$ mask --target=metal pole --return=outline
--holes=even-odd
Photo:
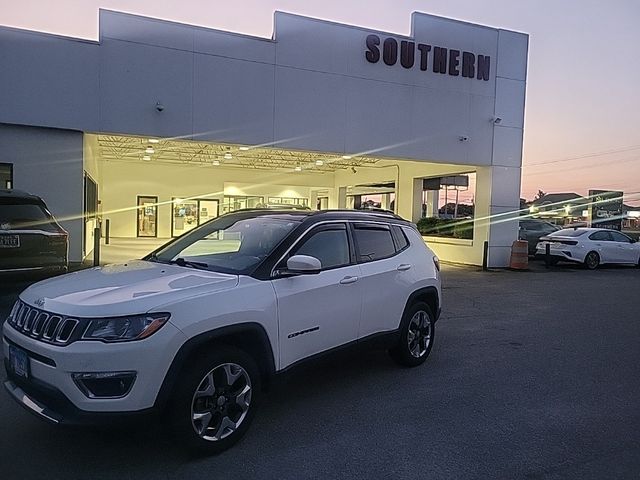
[[[108,245],[109,245],[110,241],[110,219],[106,219],[105,222],[105,244]]]
[[[545,264],[547,268],[551,265],[550,247],[550,243],[547,242],[545,246]]]
[[[93,266],[100,266],[100,252],[101,232],[100,227],[94,227],[94,238],[93,261]]]
[[[487,272],[488,268],[488,250],[489,244],[488,246],[488,241],[485,241],[483,245],[483,253],[482,270]]]

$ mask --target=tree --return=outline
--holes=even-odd
[[[545,195],[546,197],[546,192],[543,191],[539,189],[537,194],[535,195],[534,200],[534,201],[542,199]]]

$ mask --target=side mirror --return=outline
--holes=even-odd
[[[295,274],[315,274],[319,273],[322,267],[320,260],[314,257],[305,255],[294,255],[287,260],[287,272]]]

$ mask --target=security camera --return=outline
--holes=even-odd
[[[495,123],[496,125],[501,123],[502,119],[501,117],[495,117],[493,121],[494,125]]]
[[[459,136],[459,140],[462,142],[465,142],[469,140],[469,137],[465,135],[461,136]]]
[[[158,101],[156,104],[156,109],[158,112],[162,112],[164,109],[165,108],[163,104]]]

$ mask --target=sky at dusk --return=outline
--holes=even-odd
[[[626,203],[640,206],[640,95],[638,84],[640,64],[637,60],[637,49],[640,44],[640,1],[636,0],[424,0],[253,0],[232,2],[211,0],[160,1],[156,0],[39,0],[0,0],[0,24],[95,40],[98,36],[98,8],[105,8],[191,24],[271,38],[273,27],[273,11],[280,10],[405,35],[410,33],[410,12],[418,11],[524,32],[530,35],[529,63],[525,123],[522,196],[531,200],[539,188],[547,192],[573,191],[585,195],[590,188],[624,190]]]

